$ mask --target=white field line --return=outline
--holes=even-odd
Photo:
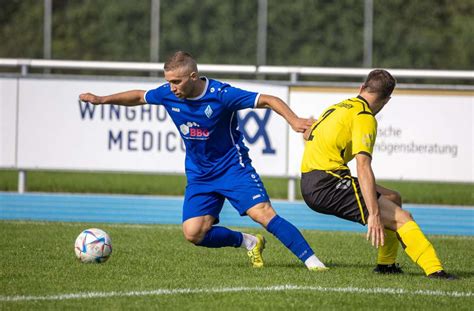
[[[197,288],[169,289],[160,289],[147,291],[111,292],[90,292],[43,296],[0,296],[0,302],[7,302],[38,301],[52,301],[78,299],[107,298],[114,297],[128,297],[151,296],[173,295],[192,294],[213,294],[243,292],[267,292],[290,291],[338,292],[343,293],[367,294],[413,295],[462,298],[474,296],[473,292],[444,291],[436,290],[410,290],[398,288],[368,288],[346,287],[339,288],[335,287],[305,286],[293,285],[276,285],[278,286],[260,287],[230,287],[201,289]]]

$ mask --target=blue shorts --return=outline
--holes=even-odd
[[[219,216],[226,198],[239,213],[242,216],[246,215],[246,211],[258,203],[270,201],[269,197],[259,176],[253,167],[248,162],[245,167],[237,166],[228,171],[221,177],[209,182],[190,182],[186,187],[183,209],[183,215],[182,220],[183,222],[191,218],[201,216],[210,215],[217,219],[215,223],[219,223]]]

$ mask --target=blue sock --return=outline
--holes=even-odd
[[[267,224],[267,230],[280,240],[284,245],[304,263],[308,258],[314,254],[313,250],[311,248],[299,230],[293,225],[289,222],[277,215]]]
[[[242,243],[243,237],[242,232],[233,231],[227,228],[218,226],[213,226],[206,234],[203,240],[197,245],[211,248],[230,247],[228,246],[236,247],[240,247]]]

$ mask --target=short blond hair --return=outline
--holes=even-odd
[[[171,71],[182,68],[187,68],[192,72],[198,72],[197,65],[196,61],[195,61],[190,53],[182,51],[176,51],[172,56],[168,58],[164,65],[164,70],[167,71]]]

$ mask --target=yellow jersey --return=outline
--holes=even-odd
[[[301,168],[301,172],[306,173],[315,170],[349,170],[347,163],[354,158],[356,154],[361,153],[372,155],[377,132],[377,122],[366,100],[360,96],[343,101],[326,109],[312,126],[310,135],[305,144],[305,148]]]

